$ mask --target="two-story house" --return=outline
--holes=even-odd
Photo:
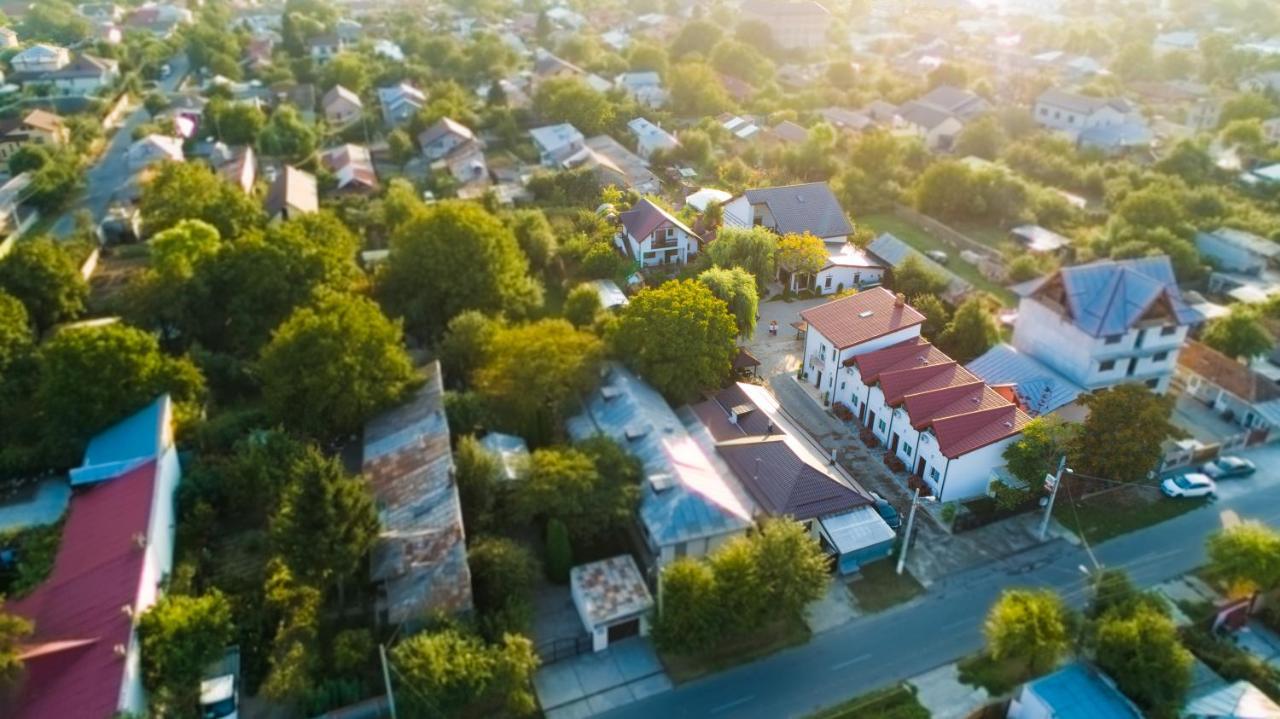
[[[906,303],[904,299],[883,288],[875,288],[803,311],[800,316],[808,325],[805,335],[804,371],[808,381],[831,402],[842,390],[837,384],[839,371],[846,361],[858,354],[872,351],[919,336],[924,316]]]
[[[377,92],[382,112],[384,124],[388,127],[398,127],[408,122],[426,105],[426,97],[424,93],[408,83],[403,82],[397,85],[378,88]]]
[[[542,127],[530,130],[530,135],[539,154],[541,164],[548,167],[555,167],[585,148],[585,137],[573,125],[565,123]]]
[[[1140,111],[1133,103],[1120,97],[1100,98],[1050,88],[1037,97],[1032,114],[1037,123],[1047,128],[1060,131],[1083,147],[1090,147],[1109,152],[1150,146],[1153,135]]]
[[[348,42],[336,33],[327,33],[313,38],[308,41],[308,53],[313,63],[317,65],[324,65],[346,49]]]
[[[693,230],[662,208],[647,199],[641,199],[631,209],[620,214],[621,228],[615,240],[618,249],[643,267],[686,263],[698,255],[700,247],[700,238]]]
[[[672,150],[680,144],[675,136],[645,118],[636,118],[628,122],[628,128],[635,138],[639,156],[648,161],[657,150]]]
[[[1020,352],[1030,356],[1089,392],[1128,382],[1141,382],[1160,394],[1166,391],[1177,363],[1177,356],[1191,327],[1203,319],[1183,301],[1168,257],[1159,256],[1119,261],[1110,260],[1063,268],[1048,276],[1013,288],[1021,297],[1012,345]]]
[[[417,139],[423,155],[426,159],[433,162],[447,157],[458,147],[474,142],[476,138],[472,130],[451,118],[444,117],[418,135]]]
[[[53,113],[36,109],[19,118],[14,118],[0,122],[0,161],[5,161],[19,148],[27,144],[59,146],[67,142],[70,133],[61,117]]]
[[[325,119],[329,126],[339,129],[345,128],[360,120],[363,113],[363,104],[357,94],[341,85],[336,85],[322,96],[321,106]]]
[[[763,226],[781,235],[810,233],[830,245],[843,246],[854,229],[830,188],[824,181],[797,185],[747,190],[744,194],[725,203],[723,217],[725,225],[735,227]]]
[[[69,64],[71,60],[70,52],[65,48],[41,43],[29,47],[14,55],[9,62],[16,75],[32,77],[59,70]]]

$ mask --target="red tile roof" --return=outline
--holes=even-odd
[[[1248,403],[1260,403],[1280,398],[1280,387],[1252,369],[1230,357],[1225,355],[1202,343],[1189,340],[1178,357],[1178,364]]]
[[[51,576],[26,598],[8,603],[7,610],[34,621],[35,632],[23,650],[27,669],[16,704],[3,714],[10,719],[46,719],[50,717],[112,717],[119,707],[126,661],[114,648],[129,645],[133,621],[121,608],[135,607],[142,578],[145,550],[135,543],[134,535],[148,532],[157,466],[152,460],[108,482],[77,491],[72,500]]]
[[[799,520],[838,514],[871,504],[868,498],[805,462],[787,443],[782,435],[751,437],[721,442],[716,449],[757,503],[772,516],[787,515]]]
[[[956,415],[935,420],[932,424],[932,430],[938,439],[940,449],[945,457],[955,458],[1020,433],[1031,418],[1011,403],[1004,406]]]
[[[817,331],[841,350],[886,335],[903,328],[921,324],[925,317],[909,305],[896,306],[896,296],[887,290],[877,287],[803,311],[801,316],[811,328]]]
[[[949,357],[923,338],[917,337],[906,341],[878,350],[851,358],[845,362],[845,366],[856,366],[864,383],[870,385],[877,381],[881,374],[910,368],[943,363],[952,361]]]

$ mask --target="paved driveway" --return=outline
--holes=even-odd
[[[650,642],[642,637],[617,642],[601,652],[585,654],[540,668],[535,675],[534,687],[546,719],[583,719],[670,690],[673,684],[665,674]]]

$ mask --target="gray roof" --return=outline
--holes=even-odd
[[[376,417],[365,426],[363,442],[363,472],[372,489],[382,528],[370,562],[371,580],[384,583],[389,615],[393,622],[412,620],[434,610],[454,612],[471,610],[472,599],[460,503],[453,470],[449,428],[443,405],[443,387],[439,363],[428,365],[423,386],[407,402]]]
[[[639,510],[640,519],[655,544],[666,546],[696,539],[741,531],[751,525],[750,512],[723,477],[717,474],[680,419],[658,392],[619,364],[609,363],[602,386],[585,399],[585,411],[566,423],[571,438],[580,441],[601,433],[610,437],[641,461],[647,478]]]
[[[1190,699],[1183,710],[1183,716],[1221,718],[1275,719],[1280,716],[1280,707],[1250,682],[1242,680]]]
[[[470,128],[448,117],[443,117],[430,127],[424,130],[418,137],[419,145],[425,146],[448,135],[453,135],[470,141],[476,137]]]
[[[901,266],[908,256],[914,256],[925,266],[948,279],[948,295],[953,298],[962,296],[974,290],[971,284],[890,233],[882,233],[866,246],[867,251],[892,267]]]
[[[1105,106],[1109,106],[1119,112],[1128,112],[1134,108],[1124,98],[1112,98],[1088,96],[1055,88],[1048,88],[1038,96],[1036,102],[1046,104],[1076,113],[1089,114]]]
[[[1129,121],[1116,125],[1108,125],[1091,127],[1081,131],[1079,135],[1079,141],[1082,146],[1104,149],[1138,148],[1150,146],[1153,140],[1153,133],[1144,122]]]
[[[1085,390],[1043,363],[1007,344],[1002,343],[995,346],[968,364],[966,368],[990,385],[1012,384],[1028,413],[1034,416],[1048,414],[1075,401]]]
[[[751,205],[763,204],[767,205],[776,223],[776,230],[783,234],[808,232],[819,238],[846,236],[853,232],[852,226],[830,188],[825,182],[819,182],[787,186],[747,190],[745,194]]]
[[[962,118],[970,118],[987,110],[991,106],[985,99],[973,92],[960,88],[948,85],[940,85],[918,99],[920,103],[940,109]]]
[[[917,101],[911,101],[902,105],[898,111],[903,120],[911,124],[931,130],[951,119],[959,120],[951,113],[943,109]]]
[[[1164,297],[1179,324],[1195,324],[1204,319],[1183,301],[1169,258],[1163,255],[1120,261],[1105,260],[1089,264],[1063,268],[1053,275],[1014,287],[1014,291],[1023,296],[1036,295],[1054,276],[1060,276],[1065,293],[1066,310],[1076,326],[1094,337],[1123,334],[1144,317],[1157,300]]]
[[[1203,236],[1212,238],[1259,256],[1271,259],[1280,254],[1280,244],[1246,231],[1225,227],[1209,232],[1197,232],[1197,241]]]
[[[824,120],[836,127],[861,130],[873,124],[873,120],[868,114],[855,110],[845,108],[831,107],[818,111]]]

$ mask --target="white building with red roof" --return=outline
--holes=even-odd
[[[172,405],[167,395],[92,439],[82,466],[71,472],[72,496],[54,566],[49,577],[29,595],[9,602],[5,610],[33,622],[34,632],[19,649],[25,673],[2,714],[9,719],[45,719],[51,717],[109,717],[121,714],[142,715],[147,709],[141,678],[140,649],[135,630],[136,619],[156,602],[172,564],[174,532],[174,494],[182,476],[172,435]]]
[[[806,310],[800,315],[808,325],[805,342],[804,369],[809,382],[832,401],[841,388],[836,385],[838,370],[852,357],[919,336],[924,317],[901,298],[883,288],[872,289]]]
[[[620,214],[621,227],[614,241],[618,249],[644,267],[674,264],[684,264],[697,256],[700,248],[700,238],[694,231],[674,216],[648,199],[641,199],[631,209]]]

